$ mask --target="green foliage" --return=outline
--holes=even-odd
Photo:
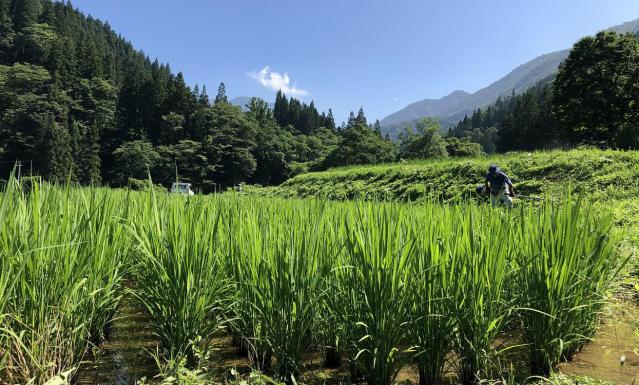
[[[475,192],[476,185],[483,182],[488,164],[497,164],[511,177],[518,192],[523,195],[553,196],[561,193],[566,186],[570,186],[577,192],[583,192],[601,202],[618,201],[634,198],[639,192],[638,178],[639,152],[581,149],[580,150],[520,153],[463,159],[424,160],[402,163],[345,167],[300,175],[275,188],[266,188],[255,191],[256,194],[285,197],[320,197],[340,200],[355,197],[370,199],[415,200],[436,200],[446,202],[457,202],[461,199],[483,200]],[[351,194],[354,187],[356,195]]]
[[[113,153],[115,161],[115,174],[113,178],[115,182],[121,185],[126,185],[129,178],[140,179],[145,179],[148,175],[150,171],[156,164],[159,160],[159,156],[153,147],[149,142],[139,140],[125,143],[116,149]]]
[[[454,137],[450,137],[445,140],[446,151],[450,156],[457,157],[468,156],[466,157],[478,156],[483,155],[482,145],[476,142],[471,141],[467,138],[461,139]]]
[[[218,91],[214,101],[215,104],[222,103],[228,103],[228,98],[227,98],[225,85],[223,82],[219,84]]]
[[[428,118],[424,118],[415,124],[415,127],[407,125],[399,136],[399,146],[398,157],[405,159],[422,159],[438,157],[445,157],[449,155],[446,149],[446,144],[441,134],[441,127],[438,119]]]
[[[521,222],[517,227],[517,267],[521,272],[515,276],[515,286],[518,290],[517,301],[521,316],[523,341],[526,345],[529,355],[528,359],[532,374],[548,376],[562,359],[570,359],[596,332],[596,320],[605,302],[604,295],[617,273],[616,266],[621,266],[611,240],[610,217],[602,217],[585,208],[581,198],[574,201],[565,200],[546,205],[539,211],[528,208],[530,220]]]
[[[160,208],[155,199],[155,193],[151,191],[141,217],[129,225],[139,247],[135,276],[139,289],[133,293],[147,310],[158,335],[163,342],[164,358],[178,362],[184,359],[191,368],[197,364],[197,352],[206,351],[210,347],[211,337],[221,328],[229,287],[219,257],[217,242],[219,218],[219,211],[215,206],[207,205],[187,204],[181,199],[172,199]]]
[[[607,147],[628,148],[638,148],[639,142],[636,119],[639,112],[639,38],[632,34],[621,35],[614,32],[601,32],[594,37],[587,37],[576,43],[568,58],[561,66],[555,82],[554,110],[560,121],[568,138],[575,142]]]
[[[255,135],[257,128],[253,122],[245,117],[239,108],[226,103],[217,103],[212,107],[211,125],[205,133],[203,140],[203,148],[209,162],[217,166],[213,174],[214,182],[226,186],[232,186],[245,180],[252,175],[256,167],[256,162],[251,152],[255,145]]]
[[[28,193],[22,191],[27,188],[11,178],[0,196],[0,273],[0,378],[8,383],[42,384],[60,374],[56,381],[62,381],[79,364],[90,345],[90,340],[100,340],[109,315],[113,312],[120,296],[124,257],[127,253],[125,230],[116,218],[126,217],[126,198],[122,194],[106,190],[80,190],[69,187],[57,188],[31,180]]]
[[[322,165],[323,168],[357,164],[371,164],[391,161],[395,155],[395,145],[389,141],[380,137],[377,133],[365,124],[356,124],[351,127],[346,128],[341,134],[340,142],[334,150],[328,154]]]
[[[186,197],[152,190],[146,193],[32,184],[28,193],[12,179],[0,197],[0,340],[0,376],[12,382],[42,384],[48,379],[77,366],[91,339],[97,338],[119,298],[124,272],[134,279],[133,292],[149,313],[154,333],[161,338],[158,361],[170,377],[165,381],[210,381],[204,366],[213,350],[213,336],[226,324],[239,349],[246,349],[255,366],[291,384],[302,369],[304,356],[312,347],[331,345],[352,371],[353,382],[360,375],[370,384],[390,384],[399,370],[409,362],[417,363],[422,383],[439,383],[447,365],[455,365],[460,381],[469,385],[503,376],[493,364],[495,336],[506,329],[507,320],[522,320],[524,342],[528,342],[527,330],[543,331],[545,340],[534,345],[547,358],[557,353],[557,340],[565,341],[563,355],[580,347],[596,326],[599,307],[622,261],[609,257],[614,244],[607,234],[611,222],[569,194],[562,205],[546,201],[518,210],[501,211],[467,202],[453,205],[359,202],[338,202],[261,199],[239,194]]]
[[[545,79],[519,95],[514,93],[505,98],[500,98],[493,104],[484,109],[478,108],[469,119],[468,115],[449,131],[449,137],[464,138],[481,145],[486,153],[542,149],[558,147],[561,143],[560,138],[560,129],[552,112],[553,104],[553,86],[549,79]]]

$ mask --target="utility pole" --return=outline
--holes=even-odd
[[[19,182],[21,174],[21,169],[22,165],[21,161],[17,161],[17,166],[18,170],[17,175],[17,179]]]

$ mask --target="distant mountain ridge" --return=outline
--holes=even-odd
[[[440,118],[444,126],[456,123],[466,114],[470,114],[478,108],[486,106],[496,101],[498,97],[521,92],[543,80],[551,78],[555,75],[560,64],[568,55],[571,49],[567,49],[542,55],[526,63],[519,66],[502,78],[472,94],[464,91],[458,90],[440,99],[426,99],[413,103],[381,120],[383,134],[389,133],[392,137],[396,137],[405,124],[428,116]],[[617,32],[631,32],[639,34],[639,18],[608,29]]]

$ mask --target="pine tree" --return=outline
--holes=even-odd
[[[276,120],[278,124],[282,127],[286,127],[289,123],[288,118],[289,110],[289,106],[288,101],[286,97],[280,89],[276,95],[276,97],[273,112]]]
[[[478,128],[482,127],[482,113],[481,108],[478,108],[478,109],[474,111],[470,121],[471,123],[471,128]]]
[[[347,122],[345,128],[349,128],[353,127],[357,125],[357,123],[355,115],[353,111],[351,111]]]
[[[228,103],[228,101],[226,93],[225,85],[222,81],[218,87],[218,91],[215,99],[214,104],[223,103]]]
[[[380,121],[377,119],[374,124],[373,127],[373,129],[381,138],[382,134],[382,130]]]

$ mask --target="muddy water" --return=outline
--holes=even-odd
[[[639,324],[639,308],[626,302],[619,302],[612,305],[606,314],[605,321],[595,339],[578,354],[572,362],[561,365],[560,369],[563,373],[570,374],[584,375],[593,378],[614,382],[620,384],[639,384],[639,338],[637,334],[637,328]],[[625,357],[625,362],[621,362],[621,356]]]
[[[146,312],[139,307],[131,296],[127,295],[122,300],[114,317],[108,339],[88,357],[86,364],[82,366],[78,373],[77,385],[132,385],[144,377],[151,379],[157,372],[157,366],[150,353],[155,352],[158,344],[157,338],[153,335]]]
[[[101,346],[101,353],[92,357],[89,364],[85,365],[79,374],[77,383],[83,385],[131,385],[143,377],[152,378],[156,373],[156,365],[150,354],[157,348],[157,340],[153,335],[145,312],[137,306],[131,297],[126,297],[119,307],[108,342]],[[596,337],[577,355],[573,361],[560,366],[560,372],[573,375],[581,375],[622,384],[639,384],[639,338],[636,332],[639,320],[639,307],[628,302],[619,302],[611,305],[604,317],[605,321]],[[220,336],[214,339],[212,359],[209,363],[209,372],[218,380],[229,380],[234,377],[231,373],[232,369],[243,374],[251,372],[247,358],[238,357],[229,336]],[[312,352],[307,355],[301,380],[308,384],[336,384],[348,381],[348,372],[347,368],[333,369],[323,368],[320,353]],[[400,371],[397,381],[416,383],[418,379],[416,368],[409,366]],[[525,356],[524,352],[513,352],[517,366],[527,366],[522,360]],[[446,377],[450,382],[454,384],[454,375],[451,371]],[[499,339],[510,340],[512,336],[503,335]],[[622,356],[626,357],[623,366],[620,360]]]

